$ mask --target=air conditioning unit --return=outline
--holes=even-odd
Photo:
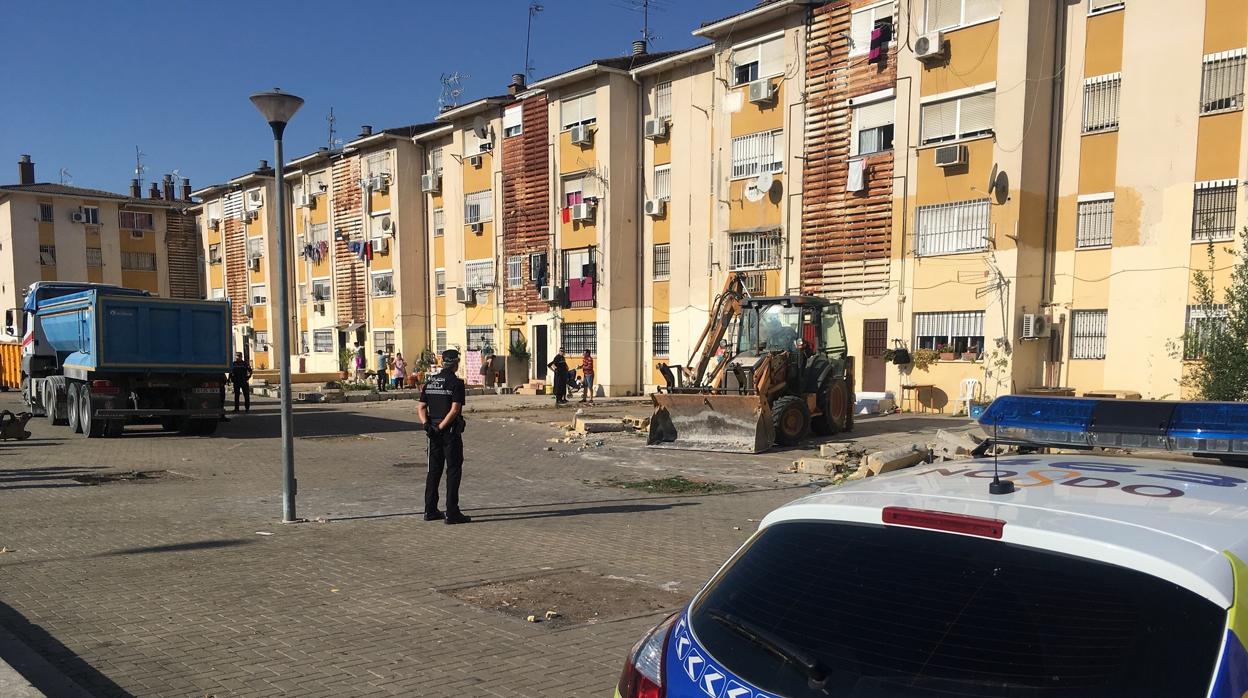
[[[666,119],[650,119],[645,121],[645,138],[653,140],[659,140],[666,139],[668,135],[668,123]]]
[[[663,217],[665,214],[665,207],[666,201],[662,199],[647,199],[644,204],[644,210],[645,214],[654,217]]]
[[[572,144],[580,146],[589,146],[592,142],[593,131],[588,124],[579,124],[572,127],[570,131],[570,139]]]
[[[939,30],[918,36],[914,43],[914,52],[917,59],[924,62],[934,62],[942,60],[947,57],[947,43],[944,39],[942,34]]]
[[[388,243],[389,238],[382,237],[373,240],[373,251],[378,254],[389,254]]]
[[[476,296],[474,289],[461,287],[455,289],[455,297],[457,302],[466,305],[474,304]]]
[[[1036,339],[1050,336],[1051,332],[1051,320],[1046,316],[1042,314],[1023,314],[1022,319],[1022,327],[1021,338],[1025,340]]]
[[[219,218],[210,218],[208,221],[208,229],[215,231],[220,231],[221,221]]]
[[[71,218],[72,222],[77,223],[86,223],[86,217],[84,213],[80,211],[71,212]]]
[[[388,191],[389,185],[389,178],[385,175],[376,175],[370,179],[369,188],[373,191],[384,192]]]
[[[471,224],[471,229],[472,233],[479,235],[483,233],[484,229],[484,224],[480,222],[476,222]]]
[[[310,209],[315,207],[315,198],[306,193],[300,195],[300,197],[295,205],[300,208],[308,208]]]
[[[593,221],[595,217],[595,208],[593,204],[587,203],[574,204],[571,208],[571,219],[575,221]]]
[[[552,286],[541,286],[539,291],[540,299],[543,301],[552,303],[556,301],[556,288]]]
[[[472,155],[467,158],[468,162],[472,167],[476,168],[480,168],[483,163],[483,158],[479,155]]]
[[[967,164],[967,149],[965,145],[954,145],[942,146],[935,148],[934,157],[936,166],[941,167],[946,167],[959,166]]]
[[[748,98],[751,103],[760,104],[770,103],[773,99],[775,95],[775,90],[770,79],[764,79],[751,82],[748,87]]]
[[[244,213],[244,222],[251,222],[255,221],[258,217],[257,212],[249,210]]]
[[[440,192],[441,184],[441,177],[438,173],[431,173],[422,174],[421,183],[422,192],[429,193],[436,193]]]
[[[248,263],[249,268],[253,271],[259,271],[261,259],[258,256],[249,258]]]
[[[246,317],[252,317],[253,313],[253,307],[249,304],[242,304],[242,314]]]

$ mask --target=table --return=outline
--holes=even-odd
[[[900,404],[904,412],[906,408],[908,398],[912,406],[909,412],[919,412],[924,413],[928,412],[928,406],[921,402],[922,391],[926,389],[930,392],[935,387],[934,384],[911,384],[907,385],[903,384],[901,387],[901,395]],[[913,409],[916,405],[919,409]]]

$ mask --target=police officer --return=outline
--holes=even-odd
[[[430,377],[422,389],[417,408],[418,418],[429,438],[428,465],[424,501],[424,520],[429,521],[444,519],[446,524],[468,523],[471,519],[459,510],[459,491],[463,461],[463,447],[462,434],[465,424],[462,411],[465,400],[465,383],[455,374],[461,357],[456,349],[448,349],[442,353],[443,368],[440,372]],[[438,509],[438,491],[444,468],[447,476],[445,514]]]
[[[250,364],[244,357],[243,352],[236,352],[234,360],[231,367],[230,378],[233,385],[234,405],[233,410],[236,414],[239,410],[239,398],[241,393],[245,401],[245,411],[250,412],[251,388],[249,381],[252,376],[252,369]]]

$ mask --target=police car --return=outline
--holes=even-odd
[[[1010,396],[996,399],[980,421],[997,442],[1019,445],[1025,454],[932,464],[829,489],[777,508],[684,610],[664,620],[632,649],[617,687],[618,698],[866,698],[980,696],[1070,698],[1125,696],[1240,698],[1248,693],[1248,470],[1187,457],[1111,457],[1093,447],[1158,448],[1230,459],[1248,455],[1248,404],[1118,401]],[[1085,449],[1075,453],[1034,454],[1051,446]]]

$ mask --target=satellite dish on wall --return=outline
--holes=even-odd
[[[987,184],[986,190],[991,197],[995,192],[996,185],[999,169],[998,164],[994,163]]]
[[[488,140],[490,135],[490,130],[488,122],[482,116],[478,116],[474,119],[473,126],[474,133],[479,140]]]
[[[758,202],[765,198],[771,189],[775,181],[772,173],[768,171],[762,172],[746,186],[744,193],[745,198],[751,202]]]

